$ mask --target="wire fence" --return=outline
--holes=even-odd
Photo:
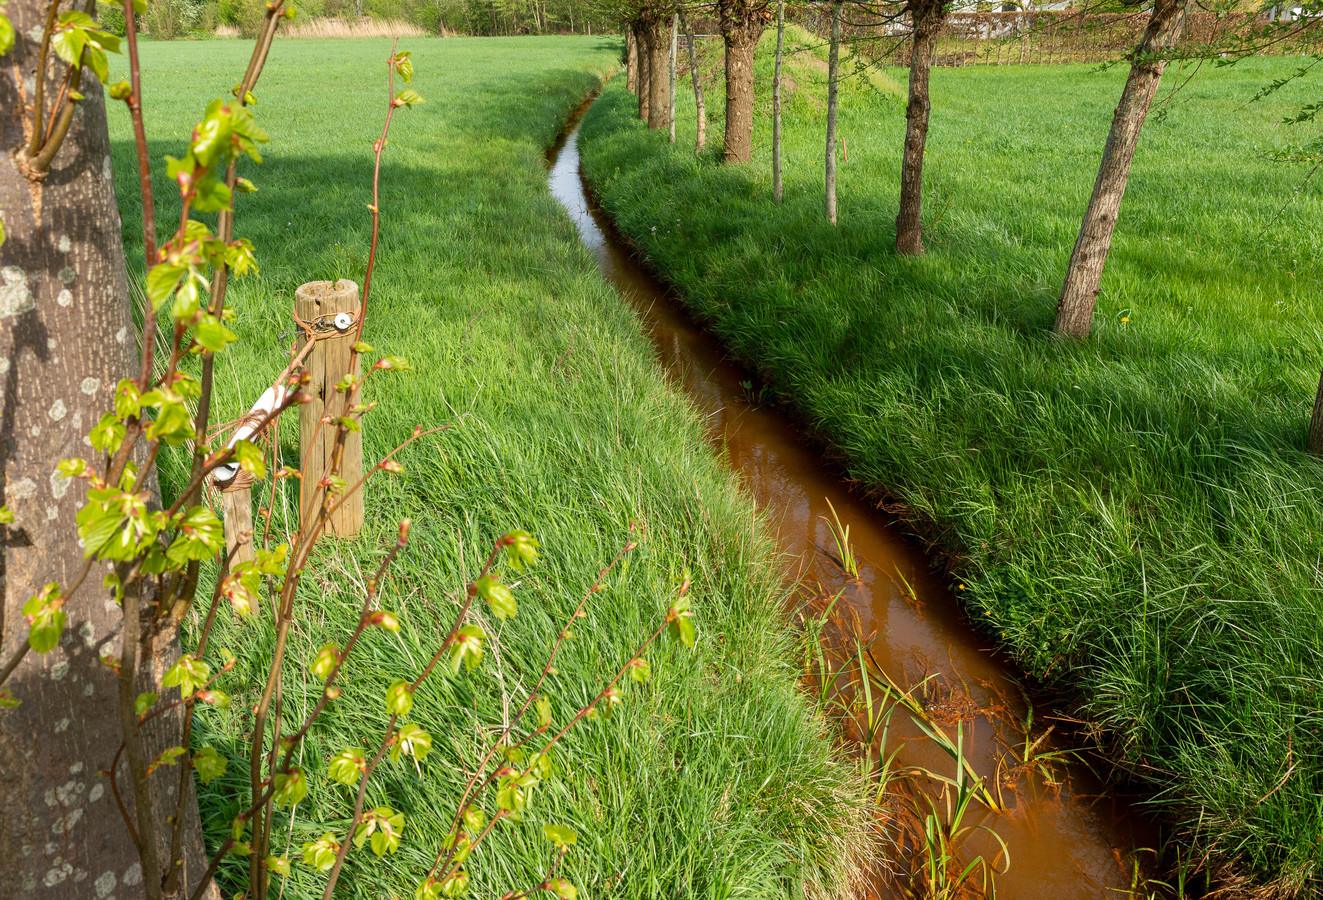
[[[1148,23],[1148,10],[1131,13],[1091,14],[1074,11],[1023,11],[956,13],[949,15],[935,43],[932,64],[940,66],[1100,63],[1122,58],[1134,48]],[[1201,54],[1308,55],[1323,51],[1323,29],[1319,20],[1269,20],[1264,14],[1203,12],[1188,13],[1179,50]],[[853,20],[846,30],[854,48],[884,65],[908,65],[911,53],[908,22],[878,17],[874,22]]]
[[[1077,10],[1043,10],[984,12],[954,12],[948,15],[935,44],[932,65],[941,66],[1102,63],[1122,58],[1135,47],[1149,20],[1148,9],[1127,13],[1093,13]],[[1192,55],[1314,55],[1323,53],[1323,18],[1300,18],[1276,11],[1249,13],[1193,11],[1187,14],[1179,49]],[[881,65],[908,67],[911,55],[910,27],[907,17],[870,14],[848,5],[842,38],[856,50]],[[787,10],[787,20],[800,23],[826,40],[830,26],[830,12],[820,3],[811,7]],[[717,21],[700,17],[694,20],[695,29],[719,35]]]

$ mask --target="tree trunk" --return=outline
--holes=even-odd
[[[705,146],[706,130],[706,114],[697,54],[695,37],[690,24],[681,12],[681,21],[684,25],[689,45],[690,74],[695,96],[696,112],[696,127],[697,131],[695,152],[700,153]]]
[[[1323,377],[1321,377],[1318,391],[1316,397],[1308,432],[1307,445],[1309,452],[1317,456],[1323,457]]]
[[[1157,0],[1144,35],[1130,56],[1132,65],[1105,144],[1097,180],[1071,256],[1058,306],[1054,330],[1057,334],[1083,338],[1089,336],[1100,282],[1136,147],[1146,116],[1163,74],[1165,61],[1158,55],[1175,45],[1184,23],[1186,0]]]
[[[676,100],[678,28],[679,13],[672,13],[669,40],[669,69],[668,106],[669,142],[674,144],[676,139],[675,104]]]
[[[719,0],[718,9],[725,50],[726,98],[723,162],[750,162],[752,154],[754,63],[755,49],[768,17],[767,5],[749,0]]]
[[[34,100],[23,76],[36,72],[39,40],[48,5],[37,0],[15,0],[4,10],[16,28],[16,43],[0,64],[0,115],[0,203],[6,232],[0,281],[0,501],[12,509],[16,522],[5,529],[5,555],[0,567],[0,667],[26,645],[27,627],[20,607],[45,584],[57,581],[67,592],[84,564],[74,519],[85,498],[82,484],[55,476],[60,459],[91,454],[84,437],[111,405],[118,380],[136,374],[138,337],[132,320],[111,163],[102,88],[93,77],[85,79],[72,127],[43,181],[28,180],[12,154],[24,141],[24,106]],[[136,850],[101,770],[109,769],[122,737],[117,679],[99,656],[118,652],[121,611],[101,586],[107,568],[96,564],[66,606],[67,626],[59,646],[48,654],[27,653],[4,685],[22,705],[0,714],[0,848],[0,897],[139,896],[145,876]],[[144,691],[178,655],[174,634],[157,634],[144,643]],[[186,783],[186,880],[200,876],[201,841],[191,777]],[[161,800],[156,817],[174,814],[178,770],[170,769],[157,776]],[[47,98],[57,95],[63,65],[46,70]],[[166,735],[165,730],[147,738],[153,755]],[[133,795],[121,766],[119,783],[128,803]],[[169,833],[154,836],[165,859]]]
[[[643,18],[649,52],[649,101],[647,122],[650,130],[659,130],[668,127],[669,102],[669,82],[667,77],[668,57],[668,41],[667,28],[670,17],[657,10],[645,10]]]
[[[780,204],[783,200],[781,125],[781,90],[784,35],[784,0],[777,0],[777,38],[774,68],[773,93],[772,153],[773,193],[773,201]]]
[[[825,206],[827,219],[833,225],[837,224],[836,180],[836,156],[839,65],[839,52],[843,11],[843,0],[834,0],[832,7],[832,18],[828,70],[827,129],[825,155]]]
[[[626,55],[627,89],[632,92],[637,94],[638,90],[639,58],[637,40],[632,25],[626,29]]]
[[[637,20],[630,25],[635,37],[638,59],[637,90],[639,113],[639,119],[647,123],[649,112],[650,88],[650,53],[648,47],[646,30],[641,21]]]
[[[907,124],[902,165],[900,205],[897,218],[896,251],[901,254],[914,255],[923,253],[921,220],[923,157],[929,123],[929,75],[936,36],[945,17],[944,0],[912,0],[907,6],[911,16],[913,34],[909,86],[909,98],[906,113]]]

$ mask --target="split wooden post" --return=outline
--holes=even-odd
[[[253,527],[251,491],[253,480],[246,472],[241,471],[225,485],[218,485],[221,492],[223,521],[227,555],[231,562],[231,570],[240,563],[251,561],[254,557]]]
[[[310,381],[305,390],[313,399],[301,405],[299,419],[300,434],[301,484],[300,499],[301,519],[315,514],[313,496],[330,463],[336,431],[335,423],[318,424],[325,414],[338,419],[345,412],[344,403],[346,395],[335,391],[335,385],[348,373],[360,305],[358,284],[343,279],[337,282],[322,281],[307,283],[297,288],[295,308],[297,319],[313,328],[317,341],[304,362]],[[329,532],[345,538],[357,535],[364,522],[364,497],[362,488],[341,504],[331,515]],[[360,431],[350,431],[347,436],[339,476],[352,487],[362,476],[362,436]],[[309,340],[306,331],[301,335],[304,341]]]

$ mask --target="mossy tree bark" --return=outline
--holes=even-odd
[[[668,69],[670,13],[658,7],[645,9],[641,16],[648,50],[649,94],[647,122],[650,130],[659,130],[667,128],[670,108]]]
[[[1160,83],[1165,65],[1163,54],[1177,44],[1184,21],[1187,0],[1156,0],[1146,30],[1130,56],[1131,68],[1105,144],[1097,178],[1070,260],[1058,304],[1054,330],[1058,335],[1082,338],[1089,336],[1100,283],[1134,155],[1146,116]]]
[[[1323,377],[1321,377],[1319,387],[1317,392],[1307,438],[1307,445],[1309,452],[1323,458]]]
[[[650,87],[651,77],[650,64],[651,56],[648,44],[647,32],[641,18],[631,23],[631,30],[634,34],[638,60],[637,86],[638,110],[639,119],[644,122],[648,122],[650,111]]]
[[[770,18],[769,3],[765,0],[718,0],[719,21],[725,48],[726,97],[725,108],[725,131],[723,153],[724,163],[751,161],[754,94],[754,55],[757,42]]]
[[[638,90],[638,75],[639,59],[637,39],[632,24],[626,28],[626,80],[627,90],[636,94]]]
[[[921,216],[923,159],[930,114],[929,78],[936,37],[945,19],[948,8],[947,0],[908,0],[905,11],[910,15],[912,30],[912,46],[909,85],[909,97],[906,112],[906,133],[902,163],[900,204],[896,224],[896,251],[901,254],[915,255],[923,253]]]
[[[60,459],[92,456],[85,436],[112,404],[118,380],[138,374],[138,336],[131,313],[102,89],[95,78],[83,78],[73,123],[44,175],[19,162],[32,120],[23,111],[34,102],[34,73],[45,78],[46,98],[57,96],[65,70],[61,63],[38,73],[40,40],[49,5],[39,0],[12,0],[4,11],[17,30],[15,45],[0,61],[0,204],[6,233],[0,281],[0,501],[10,507],[16,521],[2,531],[5,547],[0,567],[0,668],[18,659],[4,686],[21,704],[0,714],[0,848],[0,897],[139,896],[155,878],[154,894],[161,895],[162,872],[145,872],[105,776],[123,740],[120,679],[100,658],[119,655],[124,613],[102,586],[107,567],[93,564],[76,591],[72,590],[84,565],[75,518],[85,499],[83,483],[55,474]],[[144,817],[160,826],[148,835],[161,860],[170,859],[170,826],[181,786],[185,792],[183,889],[201,875],[201,837],[192,778],[171,767],[156,776],[158,802]],[[28,629],[21,608],[27,600],[52,581],[65,591],[67,624],[58,647],[47,653],[26,652]],[[145,627],[131,644],[141,659],[138,690],[178,695],[160,688],[160,679],[179,654],[175,631]],[[152,755],[179,741],[180,718],[162,715],[144,730],[145,753]],[[123,765],[114,775],[127,804],[134,797]],[[155,501],[155,479],[147,480]]]

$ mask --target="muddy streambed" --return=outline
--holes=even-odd
[[[1029,704],[1011,668],[969,627],[951,590],[930,572],[925,553],[873,505],[857,496],[777,410],[758,403],[757,389],[747,372],[726,357],[718,343],[689,318],[675,298],[635,260],[602,213],[587,198],[579,167],[578,134],[581,109],[550,153],[549,189],[568,213],[603,274],[642,319],[669,376],[684,389],[705,419],[712,440],[778,529],[782,550],[799,566],[802,614],[807,618],[826,609],[836,595],[827,636],[835,635],[837,650],[828,666],[846,665],[856,635],[871,646],[872,661],[902,690],[924,683],[914,694],[928,718],[953,740],[962,734],[965,758],[1006,807],[998,814],[975,802],[961,823],[994,828],[1009,849],[1009,869],[999,859],[995,893],[1009,900],[1121,897],[1131,887],[1133,850],[1154,845],[1156,829],[1121,800],[1105,792],[1086,767],[1049,755],[1063,746],[1051,735],[1032,750],[1043,762],[1025,766],[1025,749],[1054,724],[1046,710],[1036,710],[1028,730]],[[885,753],[900,749],[893,768],[918,767],[954,778],[956,763],[914,724],[906,709],[894,711]],[[859,576],[850,576],[842,567],[831,521],[846,525]],[[1001,848],[980,831],[961,843],[962,857],[997,856]],[[914,789],[937,790],[934,783],[920,777],[905,780]],[[848,675],[857,681],[857,664]]]

